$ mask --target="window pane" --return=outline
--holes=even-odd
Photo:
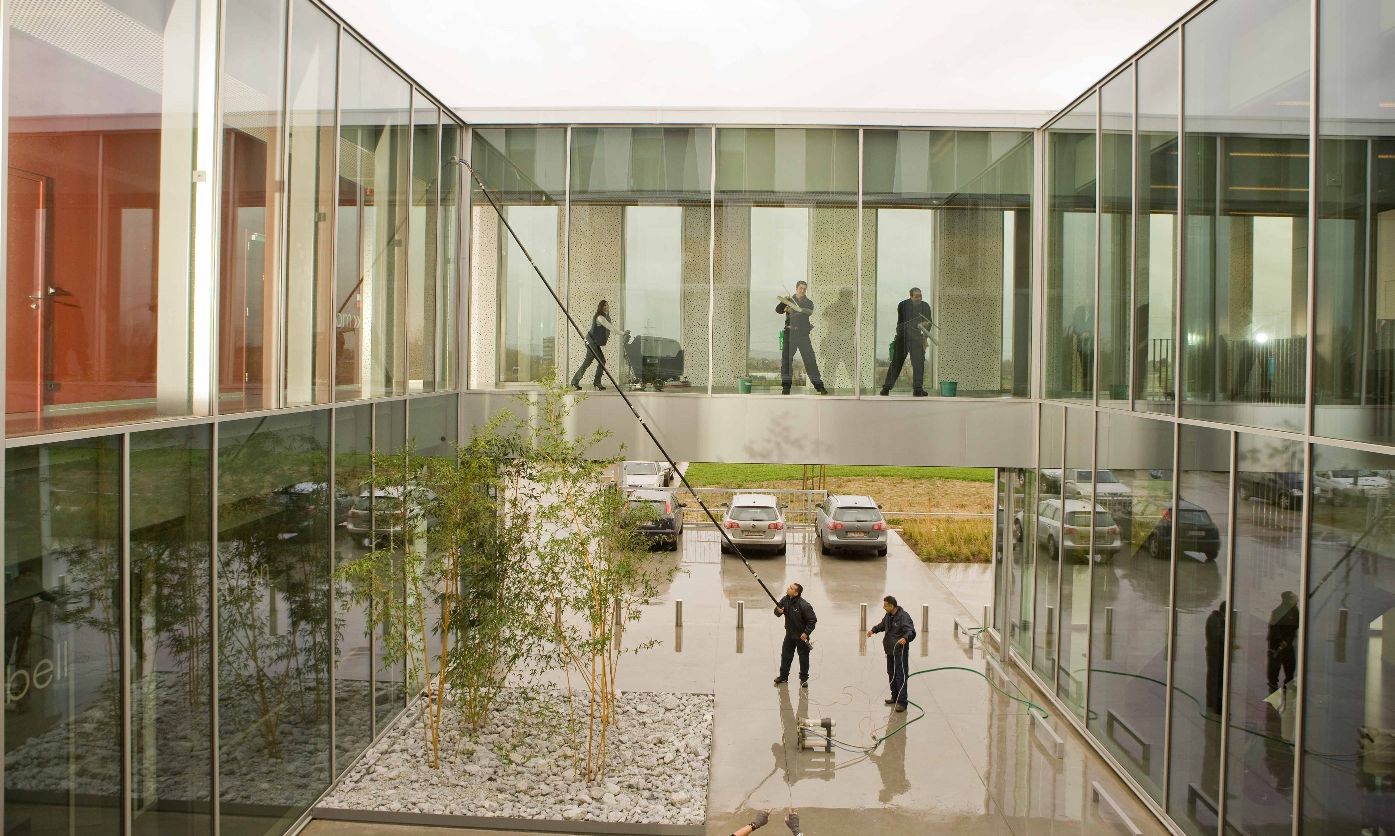
[[[564,321],[553,299],[487,199],[472,180],[471,317],[471,386],[484,389],[498,384],[552,380],[560,363],[565,366],[565,337],[560,348],[556,340]],[[562,210],[566,187],[566,130],[558,128],[474,129],[471,147],[472,163],[553,290],[562,294],[564,218]]]
[[[574,128],[573,132],[572,191],[568,299],[577,320],[588,330],[600,301],[606,300],[615,330],[601,350],[602,357],[622,385],[668,391],[706,391],[710,268],[709,264],[711,129],[663,128]],[[568,375],[586,362],[587,347],[570,332]],[[596,374],[589,369],[586,384]]]
[[[276,303],[280,205],[278,186],[281,179],[281,119],[284,82],[282,68],[286,0],[251,0],[228,5],[224,16],[222,100],[222,186],[219,321],[218,341],[219,351],[220,411],[233,412],[276,406],[271,390],[276,378],[279,350],[275,324],[286,316]]]
[[[6,452],[5,521],[5,671],[7,675],[4,824],[8,831],[36,833],[119,832],[121,825],[121,661],[118,638],[121,626],[119,495],[120,454],[118,437],[13,449]]]
[[[1184,416],[1286,429],[1301,429],[1305,386],[1310,80],[1309,68],[1311,3],[1307,0],[1227,0],[1187,23],[1185,51],[1185,212],[1182,383]]]
[[[339,27],[310,0],[294,0],[288,74],[289,165],[286,176],[287,243],[286,248],[286,311],[297,313],[286,317],[286,404],[326,403],[332,399],[334,351],[330,329],[347,311],[335,311],[334,258],[334,221],[336,180],[335,156],[338,133],[336,122],[336,81]]]
[[[412,198],[408,228],[409,242],[406,322],[407,332],[408,392],[433,391],[436,387],[438,358],[436,354],[440,287],[438,250],[440,233],[439,202],[445,177],[458,175],[454,167],[443,168],[440,151],[440,110],[423,100],[420,91],[414,91],[411,192]]]
[[[1173,705],[1169,813],[1192,835],[1215,834],[1218,828],[1219,782],[1226,610],[1227,552],[1230,535],[1229,501],[1230,483],[1230,433],[1183,425],[1180,438],[1181,478],[1179,489],[1181,514],[1175,516],[1175,523],[1158,528],[1169,533],[1179,532],[1176,574],[1176,617],[1174,639]]]
[[[1133,222],[1133,146],[1134,74],[1131,66],[1105,85],[1101,93],[1100,178],[1101,198],[1099,256],[1099,314],[1100,320],[1099,399],[1111,405],[1124,405],[1128,397],[1131,348],[1130,342],[1130,298]]]
[[[1395,739],[1395,653],[1390,637],[1395,631],[1395,531],[1390,524],[1392,499],[1388,479],[1395,475],[1395,457],[1316,445],[1313,451],[1313,470],[1352,468],[1374,470],[1385,483],[1368,481],[1367,487],[1315,494],[1310,538],[1311,562],[1307,594],[1309,625],[1307,637],[1302,833],[1322,836],[1379,831],[1391,821],[1389,782],[1391,774],[1388,754]]]
[[[1060,643],[1056,688],[1057,694],[1083,719],[1085,708],[1085,685],[1088,674],[1088,661],[1091,564],[1104,559],[1105,551],[1096,552],[1092,545],[1094,533],[1090,518],[1093,507],[1093,487],[1091,477],[1094,437],[1094,416],[1089,410],[1067,409],[1066,414],[1067,428],[1066,451],[1066,472],[1083,472],[1084,480],[1067,479],[1063,487],[1064,499],[1059,513],[1055,513],[1043,537],[1047,550],[1059,550],[1061,571],[1060,580]]]
[[[337,620],[335,651],[335,735],[336,767],[342,772],[368,745],[374,736],[372,704],[372,638],[368,625],[368,604],[353,601],[351,584],[336,581],[334,606]],[[372,511],[371,502],[358,501],[372,485],[372,407],[363,405],[335,410],[335,517],[336,529],[334,562],[336,570],[367,552],[356,531]]]
[[[130,453],[131,655],[131,723],[134,826],[137,834],[206,833],[211,831],[210,798],[212,783],[210,707],[212,644],[209,547],[210,428],[191,427],[132,434]]]
[[[757,387],[765,391],[852,391],[855,381],[856,290],[858,141],[855,130],[815,129],[719,129],[713,354],[715,392],[732,392]],[[799,305],[809,314],[790,316],[776,311],[780,296],[795,296],[800,281],[808,283]]]
[[[331,519],[328,462],[328,413],[310,412],[223,423],[220,427],[218,455],[218,663],[220,806],[223,833],[270,834],[283,832],[329,784],[329,576],[328,531]]]
[[[1052,534],[1054,520],[1058,519],[1063,487],[1062,475],[1064,410],[1059,406],[1042,405],[1040,426],[1039,488],[1036,512],[1030,522],[1027,542],[1033,543],[1035,571],[1034,585],[1035,593],[1033,625],[1033,667],[1048,684],[1055,682],[1057,645],[1056,641],[1060,546],[1059,535],[1050,548],[1046,539]]]
[[[340,111],[341,131],[337,225],[336,296],[336,400],[402,394],[405,390],[405,324],[410,88],[405,81],[355,39],[345,36],[342,47]]]
[[[1290,832],[1294,762],[1294,728],[1297,716],[1296,643],[1299,627],[1299,609],[1303,457],[1300,443],[1240,434],[1238,443],[1237,506],[1234,533],[1234,584],[1232,650],[1226,688],[1229,696],[1227,814],[1227,828],[1247,833]]]
[[[1038,472],[1029,469],[1021,471],[1021,480],[1015,482],[1011,487],[1015,509],[1012,522],[1013,556],[1011,571],[1013,585],[1009,593],[1009,636],[1012,647],[1025,659],[1030,659],[1032,651],[1032,638],[1035,559],[1037,550],[1035,543]]]
[[[1389,0],[1355,0],[1321,5],[1319,118],[1321,135],[1316,256],[1315,430],[1324,436],[1390,443],[1395,440],[1391,409],[1395,393],[1395,251],[1395,128],[1391,79],[1395,77],[1395,5]]]
[[[1096,203],[1095,142],[1098,100],[1094,94],[1059,119],[1047,133],[1047,252],[1045,300],[1046,398],[1094,399],[1094,338]]]
[[[1174,296],[1176,271],[1177,233],[1179,97],[1180,36],[1175,33],[1141,58],[1137,65],[1138,85],[1137,216],[1134,291],[1134,345],[1133,370],[1135,409],[1171,413],[1175,410]]]
[[[438,276],[437,345],[436,390],[456,389],[458,380],[457,333],[457,289],[463,278],[461,270],[460,211],[461,178],[470,176],[460,166],[451,164],[450,160],[463,156],[464,127],[446,117],[442,124],[441,156],[442,166],[440,225],[440,244],[438,250]]]
[[[96,4],[57,0],[45,3],[10,4],[6,82],[8,94],[7,294],[7,435],[190,413],[190,255],[197,70],[193,63],[197,21],[187,4],[120,0]]]
[[[886,388],[902,394],[936,389],[939,379],[956,381],[958,395],[1027,394],[1030,333],[1030,200],[1032,157],[1032,135],[1023,132],[870,130],[864,132],[864,189],[862,273],[862,365],[865,391]],[[926,339],[916,325],[917,318],[934,324],[933,339]],[[924,306],[912,305],[910,289],[919,288]],[[899,374],[890,374],[896,359],[902,360]],[[898,331],[898,317],[906,323]]]
[[[382,729],[405,705],[405,661],[390,663],[385,660],[388,644],[386,623],[374,637],[374,666],[375,676],[374,705],[375,729]],[[400,454],[406,449],[406,404],[401,401],[374,404],[374,451],[381,455]],[[391,501],[385,502],[375,494],[368,494],[373,499],[368,517],[371,526],[367,536],[360,535],[360,545],[366,550],[377,548],[402,549],[405,534],[393,524],[394,516]],[[400,474],[378,472],[374,470],[372,489],[401,488],[404,479]]]

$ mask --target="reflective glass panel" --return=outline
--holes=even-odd
[[[1064,410],[1059,406],[1043,405],[1041,413],[1037,503],[1034,509],[1024,511],[1030,518],[1026,533],[1027,541],[1033,544],[1035,572],[1034,585],[1033,650],[1032,663],[1037,673],[1048,683],[1054,683],[1057,664],[1057,610],[1059,602],[1060,538],[1048,540],[1059,520],[1063,495]]]
[[[192,207],[198,68],[195,61],[197,16],[192,5],[171,0],[114,0],[98,3],[58,0],[45,3],[7,3],[7,179],[6,434],[11,435],[189,413]]]
[[[1030,280],[1030,200],[1033,144],[1029,133],[1005,131],[866,130],[864,134],[862,240],[862,308],[860,360],[864,391],[911,395],[917,390],[937,392],[939,380],[954,381],[956,395],[1026,395],[1031,325]],[[921,294],[920,304],[911,298],[913,289]]]
[[[154,836],[211,833],[212,762],[211,757],[212,632],[209,547],[210,543],[211,433],[207,425],[132,434],[130,442],[130,575],[132,800],[134,833]]]
[[[1300,583],[1301,527],[1304,491],[1302,446],[1297,442],[1240,434],[1236,475],[1231,653],[1226,684],[1229,711],[1227,751],[1226,830],[1257,835],[1290,833],[1294,771],[1294,733],[1298,710],[1296,673]]]
[[[1395,4],[1388,0],[1351,0],[1320,5],[1319,121],[1321,137],[1317,218],[1314,381],[1315,432],[1324,436],[1387,443],[1395,439],[1395,277],[1395,92]]]
[[[1211,7],[1187,24],[1185,32],[1184,173],[1182,412],[1183,416],[1284,429],[1301,429],[1306,373],[1307,272],[1311,0],[1229,0]]]
[[[713,390],[719,392],[851,392],[856,382],[855,335],[856,331],[858,139],[856,130],[816,129],[731,128],[718,130],[713,336]],[[786,315],[784,297],[800,309]]]
[[[1025,659],[1030,659],[1032,652],[1032,637],[1036,548],[1035,541],[1038,473],[1033,469],[1024,469],[1019,480],[1012,485],[1015,508],[1012,524],[1013,556],[1011,566],[1012,587],[1009,594],[1009,643]]]
[[[369,629],[368,604],[353,601],[351,585],[346,582],[335,582],[335,735],[336,767],[342,772],[368,745],[375,734],[372,706],[372,637]],[[367,552],[362,538],[371,509],[368,505],[372,482],[372,409],[368,404],[335,410],[334,466],[335,494],[335,569],[358,559]]]
[[[441,193],[445,178],[459,176],[454,166],[447,168],[442,164],[440,144],[440,110],[424,100],[420,91],[414,91],[412,146],[411,204],[408,225],[408,276],[406,304],[408,392],[434,391],[437,379],[438,314],[441,292],[439,254],[441,226],[439,217]]]
[[[1180,438],[1181,480],[1178,487],[1180,514],[1159,526],[1159,532],[1179,533],[1176,560],[1176,617],[1173,641],[1174,655],[1170,790],[1167,806],[1173,819],[1194,836],[1218,832],[1220,750],[1222,735],[1227,570],[1230,535],[1230,432],[1183,425]]]
[[[329,483],[329,413],[303,412],[219,424],[218,454],[218,550],[217,591],[220,811],[223,834],[274,834],[283,832],[328,786],[330,733],[330,581],[329,530],[333,502]]]
[[[375,468],[372,474],[371,492],[366,503],[361,490],[357,504],[362,511],[364,503],[369,505],[368,530],[363,534],[361,528],[351,526],[364,549],[403,549],[406,535],[392,514],[384,514],[377,508],[384,498],[379,491],[401,487],[405,479],[400,473],[382,472]],[[405,705],[405,662],[401,660],[391,664],[386,660],[388,624],[382,624],[373,641],[374,677],[374,705],[375,729],[382,729]],[[394,455],[406,451],[406,404],[401,401],[374,404],[374,452],[383,455]]]
[[[438,250],[439,302],[437,311],[436,390],[456,389],[458,377],[458,339],[457,330],[459,289],[463,276],[461,269],[461,179],[470,176],[463,168],[450,162],[463,156],[464,128],[449,118],[443,116],[441,144],[442,175],[440,205],[440,242]]]
[[[222,115],[220,283],[218,341],[220,411],[231,412],[275,407],[274,387],[281,358],[277,324],[287,316],[278,304],[277,270],[280,242],[281,121],[282,115],[285,0],[250,0],[228,5],[224,13],[221,92]]]
[[[1101,403],[1116,406],[1127,406],[1131,361],[1131,276],[1133,237],[1133,149],[1134,73],[1132,65],[1105,85],[1101,91],[1099,283],[1099,374],[1098,395]]]
[[[121,629],[120,438],[108,437],[67,443],[11,449],[5,454],[5,672],[6,676],[4,825],[8,831],[47,834],[92,832],[113,833],[121,830],[121,713],[126,703],[122,695],[119,633]]]
[[[487,388],[499,383],[520,383],[551,380],[565,363],[565,336],[559,347],[558,337],[565,322],[554,300],[506,228],[493,206],[472,180],[471,319],[471,387]],[[566,129],[555,128],[474,129],[471,144],[471,162],[553,290],[562,295],[564,217],[562,209],[566,188]]]
[[[1095,503],[1103,515],[1095,531],[1098,560],[1093,567],[1093,617],[1089,682],[1089,729],[1155,799],[1161,795],[1164,770],[1164,724],[1167,689],[1167,632],[1170,586],[1170,545],[1174,530],[1172,506],[1173,424],[1103,411],[1099,416]]]
[[[601,301],[606,301],[613,329],[599,348],[601,358],[624,387],[675,392],[706,392],[710,269],[709,236],[711,225],[711,129],[680,128],[574,128],[572,134],[568,299],[575,316],[589,334]],[[590,357],[585,343],[569,332],[568,373],[574,382],[591,383],[599,369],[592,360],[584,379],[578,370]]]
[[[1095,314],[1096,254],[1096,138],[1098,98],[1094,93],[1056,121],[1047,132],[1047,202],[1045,316],[1045,350],[1046,398],[1094,399]]]
[[[1062,492],[1063,498],[1037,522],[1046,532],[1037,532],[1051,551],[1054,544],[1060,551],[1060,643],[1056,692],[1080,718],[1084,716],[1087,680],[1089,672],[1089,633],[1091,566],[1103,558],[1107,550],[1095,551],[1094,540],[1111,540],[1105,516],[1096,516],[1093,498],[1094,416],[1089,410],[1067,409],[1067,432]]]
[[[338,136],[336,121],[336,84],[339,26],[310,0],[294,0],[288,64],[288,95],[289,151],[286,178],[286,311],[296,313],[285,318],[285,399],[288,406],[332,401],[335,350],[332,333],[338,313],[335,309],[334,246],[336,186],[335,154]]]
[[[1175,410],[1175,383],[1174,318],[1177,236],[1179,103],[1180,35],[1172,35],[1139,59],[1137,66],[1137,215],[1134,259],[1134,344],[1133,367],[1134,405],[1137,410],[1171,413]]]
[[[1315,445],[1313,452],[1314,473],[1362,473],[1355,486],[1340,478],[1334,485],[1315,475],[1310,543],[1311,561],[1307,593],[1308,617],[1303,765],[1302,833],[1323,836],[1351,833],[1378,833],[1392,822],[1391,754],[1395,739],[1395,648],[1389,638],[1395,631],[1395,507],[1390,482],[1395,479],[1395,457]]]
[[[341,49],[339,198],[336,228],[336,400],[343,400],[401,394],[406,390],[406,319],[410,134],[410,85],[363,45],[346,34]]]

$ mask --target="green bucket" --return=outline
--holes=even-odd
[[[748,377],[738,378],[737,385],[737,391],[741,394],[750,394],[752,390],[752,383],[751,378]]]
[[[939,383],[939,394],[943,397],[955,397],[957,394],[957,381],[941,380]]]

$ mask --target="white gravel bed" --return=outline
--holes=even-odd
[[[618,698],[619,723],[609,731],[607,774],[589,787],[577,774],[577,758],[562,723],[530,724],[518,718],[517,691],[502,695],[490,722],[472,742],[447,706],[442,720],[440,769],[432,769],[420,722],[421,702],[407,711],[387,734],[350,769],[332,795],[321,804],[326,808],[531,819],[689,825],[705,823],[715,698],[706,694],[622,693]],[[553,686],[540,686],[530,691],[530,699],[550,709],[550,716],[566,716],[564,693]],[[577,697],[578,710],[585,710],[585,695]],[[510,751],[510,740],[522,740]]]

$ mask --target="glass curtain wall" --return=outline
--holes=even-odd
[[[1095,493],[1097,523],[1092,585],[1092,611],[1088,727],[1154,798],[1161,797],[1164,771],[1164,729],[1167,700],[1167,636],[1171,570],[1171,544],[1177,529],[1173,507],[1173,424],[1111,412],[1100,412],[1096,441],[1097,459]]]
[[[441,301],[441,279],[439,255],[441,226],[439,218],[442,188],[445,178],[457,176],[454,165],[447,169],[441,158],[441,110],[423,99],[421,91],[414,91],[411,140],[411,202],[408,221],[409,243],[407,259],[406,316],[407,392],[432,392],[436,386],[438,307]]]
[[[1030,203],[1032,175],[1032,140],[1030,132],[984,131],[864,130],[861,267],[860,367],[864,372],[863,391],[913,395],[916,390],[939,392],[939,380],[953,382],[956,395],[1027,395],[1031,334]],[[912,289],[920,290],[924,306],[916,306],[910,298]],[[900,373],[889,374],[899,358]]]
[[[1316,223],[1315,328],[1314,371],[1315,435],[1388,444],[1395,442],[1395,415],[1390,408],[1395,397],[1395,275],[1395,100],[1390,81],[1395,73],[1395,8],[1389,0],[1353,0],[1343,3],[1325,3],[1320,6],[1319,45],[1319,167]]]
[[[96,3],[58,0],[47,3],[15,3],[8,10],[7,90],[6,341],[6,434],[10,436],[190,413],[192,205],[198,74],[196,4],[123,0]]]
[[[359,544],[365,553],[374,549],[388,549],[400,554],[407,544],[408,534],[393,523],[393,511],[404,486],[405,476],[400,473],[383,472],[375,465],[372,469],[368,508],[364,509],[362,491],[356,507],[368,511],[368,533],[360,535]],[[396,663],[387,661],[390,627],[384,623],[373,637],[373,698],[375,730],[380,729],[406,705],[406,662],[400,658]],[[380,455],[393,456],[406,452],[407,434],[406,403],[401,401],[374,403],[374,451]],[[400,601],[406,590],[400,588],[397,593]]]
[[[1097,205],[1096,140],[1099,95],[1092,94],[1061,117],[1047,130],[1047,188],[1044,320],[1045,348],[1045,396],[1051,398],[1094,400]]]
[[[584,330],[589,329],[600,302],[607,301],[614,330],[601,350],[601,358],[623,387],[675,392],[707,392],[710,265],[712,131],[708,128],[576,128],[572,129],[570,226],[568,237],[568,304]],[[587,346],[568,328],[567,374],[572,381],[587,357]],[[591,384],[596,373],[590,369],[580,383]]]
[[[438,254],[440,275],[438,305],[436,312],[436,391],[455,390],[459,378],[457,353],[460,286],[465,277],[462,269],[461,246],[461,205],[462,183],[470,174],[457,162],[465,157],[464,143],[465,131],[463,126],[443,114],[441,133],[441,169]]]
[[[1060,564],[1060,534],[1052,528],[1059,526],[1063,497],[1063,471],[1065,412],[1060,406],[1043,404],[1041,408],[1039,447],[1038,493],[1036,507],[1028,526],[1028,542],[1032,543],[1034,578],[1031,585],[1035,591],[1032,624],[1033,649],[1031,662],[1038,675],[1054,688],[1056,670]]]
[[[354,601],[352,584],[337,579],[334,583],[335,641],[335,734],[336,768],[341,772],[368,746],[374,736],[373,687],[373,639],[370,628],[369,604]],[[372,511],[373,408],[367,404],[335,410],[334,475],[335,515],[334,565],[336,570],[364,556],[369,551],[360,532]]]
[[[564,322],[551,296],[487,198],[472,179],[471,319],[472,345],[470,386],[483,389],[499,384],[538,382],[553,379],[566,364],[565,341],[557,342]],[[565,207],[567,153],[565,128],[529,128],[525,129],[476,129],[472,132],[471,163],[498,202],[511,229],[526,246],[547,282],[560,296],[565,293],[564,264],[566,224]]]
[[[717,149],[712,382],[713,392],[855,392],[856,385],[858,210],[858,131],[847,129],[722,128],[717,131]],[[791,317],[777,311],[786,296],[810,313]],[[806,293],[799,299],[799,282],[806,283]]]
[[[1113,542],[1112,521],[1106,512],[1096,510],[1094,499],[1093,446],[1095,414],[1087,409],[1066,409],[1065,467],[1062,477],[1062,498],[1038,524],[1045,526],[1048,550],[1054,543],[1059,551],[1060,573],[1059,587],[1060,613],[1058,668],[1056,675],[1056,692],[1080,718],[1084,718],[1087,682],[1089,674],[1089,634],[1091,566],[1104,559],[1095,543]]]
[[[1179,156],[1181,36],[1175,32],[1139,59],[1136,65],[1137,83],[1136,212],[1133,264],[1133,341],[1132,372],[1134,409],[1172,414],[1175,409],[1175,287],[1178,238],[1177,209],[1180,162]]]
[[[1184,416],[1289,430],[1302,430],[1306,369],[1311,9],[1311,0],[1225,0],[1188,23],[1185,30],[1184,223],[1182,384]]]
[[[220,411],[233,412],[273,407],[281,361],[277,324],[287,316],[280,308],[277,265],[279,260],[282,166],[282,129],[286,0],[251,0],[227,5],[223,18],[221,211],[218,357]]]
[[[1134,67],[1130,66],[1107,83],[1100,92],[1100,153],[1099,270],[1098,293],[1099,322],[1098,395],[1101,405],[1128,408],[1132,344],[1131,331],[1133,306],[1131,302],[1134,224],[1133,203],[1134,174],[1133,170],[1135,81]]]
[[[405,372],[407,276],[411,87],[367,47],[346,34],[342,36],[338,208],[336,216],[336,401],[405,393]]]

